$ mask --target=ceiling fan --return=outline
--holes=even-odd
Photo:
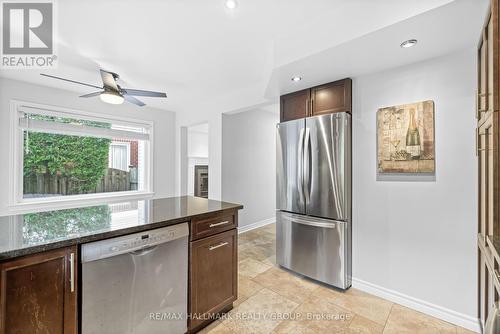
[[[102,87],[77,81],[41,73],[42,76],[56,79],[100,89],[102,91],[95,92],[88,94],[82,95],[79,97],[88,98],[98,96],[104,102],[112,104],[120,104],[125,101],[142,107],[146,104],[133,96],[154,97],[160,97],[165,98],[167,97],[166,93],[142,90],[123,88],[118,85],[116,81],[119,77],[118,74],[100,69],[100,73],[103,85]]]

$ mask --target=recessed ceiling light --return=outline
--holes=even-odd
[[[415,39],[409,39],[411,40],[407,40],[401,43],[400,46],[403,48],[408,48],[412,47],[417,44],[418,41]]]
[[[226,0],[225,3],[225,7],[229,9],[235,9],[238,5],[237,1],[235,0]]]
[[[294,82],[298,82],[302,80],[302,77],[298,76],[295,76],[290,79]]]

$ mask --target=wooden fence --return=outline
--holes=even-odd
[[[91,189],[84,190],[86,181],[76,180],[74,178],[65,176],[48,174],[38,174],[24,178],[24,193],[25,197],[38,197],[41,195],[71,195],[109,192],[135,190],[137,189],[137,169],[132,167],[130,172],[108,168],[103,176],[96,186]]]

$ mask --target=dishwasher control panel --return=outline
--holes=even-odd
[[[126,253],[142,250],[183,237],[187,237],[189,234],[188,222],[166,227],[137,233],[115,238],[89,243],[82,245],[82,262],[88,262],[106,258]]]

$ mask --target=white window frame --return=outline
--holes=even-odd
[[[79,206],[87,206],[95,204],[121,202],[128,200],[151,198],[154,194],[153,184],[153,167],[154,163],[153,154],[154,123],[152,121],[140,120],[106,114],[102,114],[54,106],[16,100],[10,100],[10,136],[11,140],[10,153],[11,158],[9,184],[10,193],[9,202],[9,211],[16,212],[27,212],[35,210],[48,210],[68,208]],[[135,126],[148,129],[149,140],[145,142],[144,157],[144,190],[138,190],[89,194],[58,196],[39,198],[23,198],[23,177],[24,141],[23,130],[20,125],[19,114],[20,109],[33,109],[39,114],[104,122],[125,126]],[[64,130],[56,132],[64,135]]]

